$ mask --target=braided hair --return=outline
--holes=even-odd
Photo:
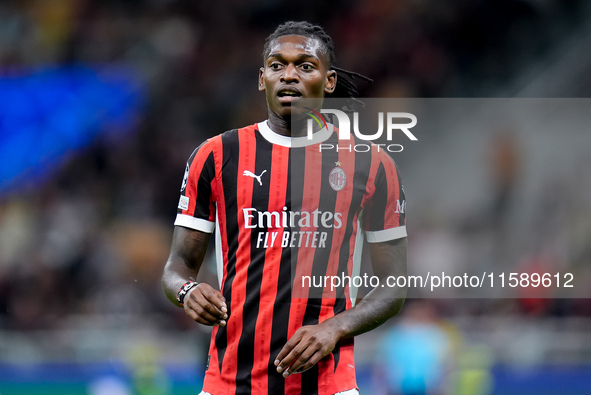
[[[344,97],[349,99],[349,104],[352,108],[356,104],[364,104],[356,98],[359,94],[355,79],[360,79],[365,81],[372,82],[373,80],[363,75],[334,66],[335,58],[334,44],[332,38],[326,33],[322,27],[303,21],[288,21],[278,26],[276,30],[270,35],[267,38],[264,45],[263,54],[264,60],[269,54],[271,42],[280,37],[290,35],[298,35],[318,40],[324,46],[323,51],[329,63],[329,68],[336,71],[338,76],[335,88],[332,93],[327,95],[327,97]]]

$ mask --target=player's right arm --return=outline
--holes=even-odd
[[[162,278],[162,286],[167,298],[177,306],[181,306],[176,298],[179,288],[188,281],[196,281],[197,274],[203,261],[210,237],[208,233],[179,226],[175,227],[170,255],[165,266]],[[191,289],[184,297],[183,307],[187,315],[195,321],[205,325],[225,325],[227,318],[227,309],[224,298],[220,292],[206,283],[202,283]]]
[[[162,286],[168,299],[176,305],[181,306],[177,298],[180,288],[189,281],[196,281],[197,274],[203,261],[210,237],[215,225],[215,196],[211,186],[215,181],[215,163],[212,140],[208,140],[199,146],[192,154],[188,160],[182,185],[170,256],[165,266],[162,278]],[[225,300],[220,291],[205,283],[192,287],[184,297],[182,306],[189,317],[198,322],[205,325],[225,325],[227,318],[227,308]]]

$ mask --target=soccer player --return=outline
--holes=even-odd
[[[202,143],[189,158],[182,185],[170,256],[165,266],[162,282],[167,297],[195,321],[213,328],[202,394],[320,394],[358,394],[353,351],[353,337],[377,327],[400,311],[406,291],[380,285],[355,304],[354,286],[344,281],[345,276],[352,276],[360,258],[359,250],[360,234],[366,233],[374,273],[384,285],[387,277],[406,275],[406,236],[403,189],[394,160],[374,146],[370,152],[319,150],[320,143],[338,144],[338,133],[330,123],[308,138],[298,129],[292,130],[291,116],[299,100],[318,98],[315,110],[319,111],[323,97],[337,93],[356,94],[351,73],[334,67],[333,42],[323,29],[305,22],[286,22],[266,39],[263,56],[264,64],[259,73],[259,90],[265,91],[269,115],[266,121],[220,134]],[[208,284],[195,282],[211,235],[215,231],[219,290]],[[338,278],[343,278],[343,286],[315,289],[309,278]]]

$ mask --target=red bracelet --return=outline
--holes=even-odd
[[[178,304],[183,305],[184,301],[184,298],[188,292],[190,290],[198,285],[199,285],[199,283],[192,281],[188,281],[180,287],[179,291],[177,293],[176,300],[180,303]]]

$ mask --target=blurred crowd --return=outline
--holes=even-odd
[[[281,21],[305,19],[322,25],[334,38],[339,66],[370,76],[376,83],[360,87],[364,97],[453,97],[494,96],[500,87],[510,84],[523,68],[544,57],[582,24],[584,0],[553,0],[351,1],[280,1],[80,0],[7,0],[0,3],[0,78],[32,72],[45,65],[87,64],[99,69],[107,64],[122,64],[138,73],[146,87],[146,101],[135,133],[114,141],[98,137],[92,146],[67,156],[52,177],[38,184],[23,184],[18,190],[0,195],[0,329],[28,330],[65,328],[70,317],[81,315],[126,314],[137,315],[162,314],[169,318],[158,323],[165,328],[186,329],[192,327],[179,310],[173,309],[160,290],[160,273],[167,257],[184,165],[192,150],[204,139],[228,129],[260,121],[266,117],[264,97],[255,87],[264,39]],[[502,210],[519,180],[519,158],[510,141],[498,140],[490,183],[497,190],[496,201],[477,216],[482,222],[453,224],[460,237],[485,223],[500,229],[504,224],[487,222],[487,214],[506,220]],[[591,314],[589,304],[561,304],[557,307],[520,306],[544,314]],[[425,236],[431,221],[420,212],[413,217]],[[589,259],[589,247],[580,239],[580,260]],[[589,221],[575,224],[583,228],[577,235],[589,235]],[[447,303],[441,309],[452,315],[458,304]]]

